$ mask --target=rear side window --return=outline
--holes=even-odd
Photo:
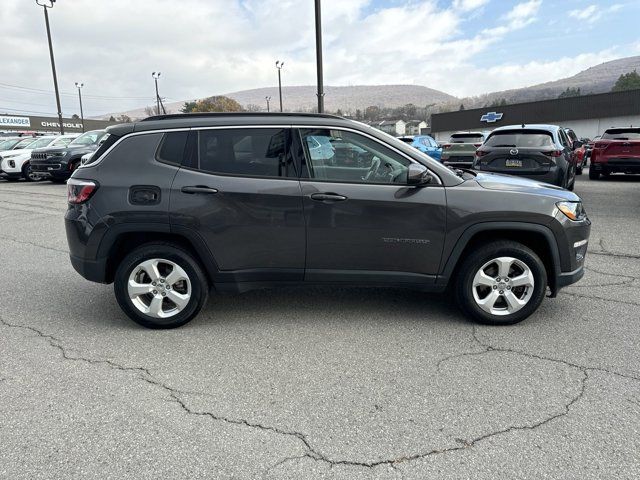
[[[616,129],[609,129],[605,131],[601,138],[603,139],[622,140],[640,140],[640,128],[620,128]]]
[[[182,164],[189,133],[188,131],[179,131],[175,132],[169,132],[164,135],[157,152],[156,159],[160,162],[178,166]]]
[[[273,128],[263,129],[216,129],[199,131],[198,144],[199,169],[207,172],[226,175],[234,175],[260,177],[282,177],[297,178],[288,142],[290,137],[286,129]]]
[[[502,131],[492,133],[486,141],[484,146],[495,147],[517,147],[524,148],[528,147],[532,148],[539,147],[550,147],[554,145],[553,138],[551,132],[537,131]]]

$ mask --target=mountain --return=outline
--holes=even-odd
[[[620,75],[636,70],[640,73],[640,56],[634,56],[606,62],[586,69],[571,77],[522,88],[489,93],[481,96],[464,98],[460,101],[468,108],[474,108],[481,107],[504,98],[509,104],[551,99],[555,98],[568,88],[580,88],[582,94],[603,93],[610,91]]]
[[[478,96],[460,99],[438,90],[418,85],[381,85],[325,86],[325,107],[327,111],[355,112],[356,108],[363,110],[368,106],[397,107],[412,103],[421,107],[437,104],[451,108],[457,108],[461,102],[468,108],[478,108],[504,98],[510,104],[557,98],[559,94],[568,88],[580,88],[582,94],[609,92],[620,75],[635,70],[640,71],[640,55],[610,61],[589,68],[571,77],[526,87],[490,93]],[[284,86],[283,91],[283,106],[285,111],[312,111],[317,105],[315,86]],[[225,95],[235,99],[244,107],[253,106],[262,110],[266,110],[265,96],[271,96],[271,111],[279,111],[277,86],[232,92]],[[112,114],[116,116],[124,113],[134,119],[145,117],[144,107],[134,110]],[[164,104],[168,113],[178,113],[185,101]],[[110,113],[97,118],[109,118]]]
[[[457,100],[456,98],[441,91],[417,85],[360,85],[358,86],[325,86],[325,110],[330,111],[353,111],[373,105],[383,107],[399,107],[410,103],[421,106],[444,103]],[[317,107],[316,86],[282,86],[284,111],[311,111]],[[233,98],[246,108],[252,105],[266,111],[266,95],[271,97],[270,107],[272,111],[279,111],[279,96],[277,86],[228,93],[223,95]],[[147,117],[143,108],[112,114],[116,116],[124,114],[134,119]],[[165,108],[168,113],[178,113],[183,106],[185,101],[166,103]],[[100,117],[108,119],[111,114],[107,114]]]

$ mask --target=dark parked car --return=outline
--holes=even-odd
[[[451,135],[449,142],[442,144],[441,161],[446,165],[454,167],[466,168],[470,168],[474,161],[476,150],[482,145],[485,140],[485,134],[481,132],[458,132]]]
[[[601,175],[606,177],[613,173],[640,174],[640,127],[622,127],[620,128],[611,128],[606,130],[600,139],[594,142],[594,146],[591,152],[591,163],[589,174],[589,179],[599,179]]]
[[[96,150],[107,134],[105,130],[96,130],[83,133],[71,142],[66,147],[43,148],[32,151],[30,163],[32,172],[36,175],[48,178],[55,182],[62,182],[68,179],[72,173],[80,164],[82,156]]]
[[[546,182],[572,190],[575,184],[576,166],[573,153],[573,148],[565,132],[561,127],[550,125],[514,125],[497,128],[493,131],[482,146],[477,150],[474,165],[475,170],[523,176],[542,182]]]
[[[550,287],[551,296],[582,277],[590,224],[577,194],[527,179],[468,171],[454,171],[419,153],[416,149],[369,126],[330,115],[274,114],[221,114],[164,115],[108,128],[109,138],[86,164],[76,170],[67,184],[69,206],[65,219],[71,262],[79,274],[92,281],[114,284],[115,296],[124,312],[141,325],[152,328],[170,328],[185,324],[201,310],[210,292],[238,292],[281,285],[342,285],[407,287],[432,292],[444,291],[450,284],[463,311],[478,321],[493,324],[515,324],[535,312]],[[360,149],[368,153],[369,165],[326,164],[323,157],[310,154],[324,141],[352,146],[362,159]]]

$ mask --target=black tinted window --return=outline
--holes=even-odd
[[[88,161],[83,164],[85,165],[89,165],[97,161],[115,142],[121,138],[111,134],[108,134],[103,138],[104,140]]]
[[[207,172],[224,174],[269,177],[296,177],[292,159],[288,152],[287,142],[288,137],[286,129],[223,129],[203,130],[199,132],[199,168]]]
[[[450,138],[450,143],[483,143],[483,136],[480,134],[453,134]]]
[[[491,147],[546,147],[553,146],[553,138],[550,132],[520,131],[514,132],[506,131],[501,132],[493,132],[483,145]]]
[[[157,156],[157,160],[164,163],[168,163],[174,165],[181,165],[182,163],[189,132],[185,131],[181,131],[179,132],[171,132],[165,134],[159,148]]]
[[[624,140],[640,140],[640,128],[629,128],[625,129],[622,128],[618,129],[610,129],[605,131],[601,138],[603,139]]]

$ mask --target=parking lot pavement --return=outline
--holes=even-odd
[[[640,178],[624,177],[595,182],[581,176],[575,189],[583,198],[593,223],[585,279],[553,299],[546,299],[539,311],[519,326],[497,327],[476,326],[466,321],[446,297],[399,290],[306,288],[255,292],[234,296],[214,296],[202,314],[187,326],[173,331],[150,331],[137,327],[120,312],[110,286],[89,283],[76,274],[69,264],[62,218],[65,207],[65,185],[0,182],[0,446],[0,478],[336,478],[353,479],[640,478],[640,249]]]

